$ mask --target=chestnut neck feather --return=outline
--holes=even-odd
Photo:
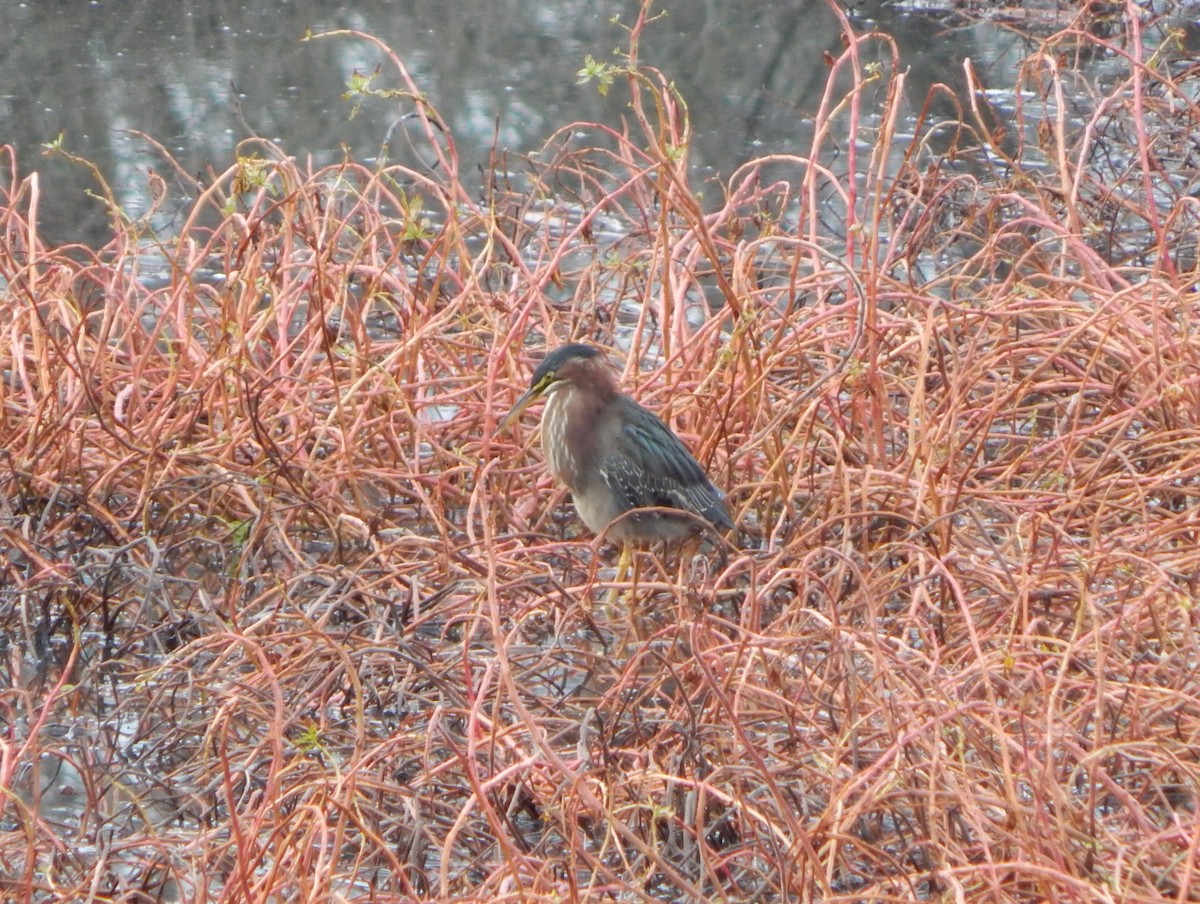
[[[547,452],[551,468],[564,483],[574,491],[580,490],[584,475],[598,473],[596,437],[602,431],[606,411],[620,395],[615,376],[607,366],[598,360],[577,359],[569,362],[557,372],[562,385],[554,390],[547,410],[552,434]]]

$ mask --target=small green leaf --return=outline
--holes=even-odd
[[[614,80],[615,70],[613,65],[596,60],[592,55],[588,54],[585,58],[585,66],[577,72],[577,84],[581,85],[594,80],[597,82],[597,90],[601,96],[606,96]]]

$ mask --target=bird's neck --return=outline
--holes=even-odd
[[[615,380],[610,377],[602,383],[596,382],[585,391],[570,385],[556,391],[547,402],[547,410],[543,420],[543,445],[552,472],[572,490],[578,493],[585,475],[592,473],[598,465],[593,431],[602,421],[605,413],[619,395]]]

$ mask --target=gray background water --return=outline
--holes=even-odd
[[[554,130],[580,119],[618,125],[628,94],[621,84],[603,99],[594,86],[575,84],[586,54],[608,60],[627,40],[614,15],[631,22],[639,4],[625,0],[424,0],[356,2],[352,5],[315,1],[235,3],[206,0],[107,0],[13,3],[1,0],[6,26],[0,30],[0,142],[16,147],[22,177],[35,169],[42,173],[39,220],[48,239],[102,243],[109,233],[104,207],[85,193],[96,185],[87,170],[62,158],[43,158],[40,148],[63,133],[63,148],[92,160],[114,188],[119,202],[136,216],[146,204],[148,168],[169,174],[160,157],[133,129],[162,142],[192,175],[229,166],[237,143],[252,131],[278,141],[287,153],[321,166],[341,159],[344,147],[361,160],[375,156],[393,115],[379,102],[350,120],[350,104],[341,98],[351,71],[372,72],[383,56],[364,42],[348,38],[301,42],[304,32],[350,27],[380,36],[400,55],[450,125],[467,173],[487,162],[491,145],[519,152],[535,150]],[[691,158],[698,178],[727,175],[740,163],[769,151],[804,151],[827,71],[822,54],[841,49],[836,20],[825,0],[714,2],[710,0],[663,0],[656,6],[667,16],[648,30],[641,57],[676,81],[691,109],[696,132]],[[943,81],[962,91],[962,58],[972,57],[985,80],[1012,87],[1011,70],[1029,50],[1026,41],[1009,29],[981,26],[951,28],[943,13],[907,14],[880,3],[856,4],[852,19],[859,30],[882,29],[900,42],[914,108],[933,82]],[[384,62],[384,84],[396,84]]]

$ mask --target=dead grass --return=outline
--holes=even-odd
[[[433,109],[414,102],[432,169],[346,164],[310,173],[261,143],[203,185],[174,240],[113,212],[115,239],[101,250],[45,247],[37,235],[38,183],[11,159],[0,205],[0,517],[4,687],[0,692],[0,881],[11,900],[795,900],[1148,901],[1200,899],[1200,688],[1196,614],[1200,395],[1196,281],[1198,69],[1168,63],[1129,17],[1115,47],[1078,24],[1049,38],[1023,76],[1029,102],[1001,132],[994,111],[968,103],[948,149],[946,125],[920,121],[912,138],[899,138],[903,67],[865,68],[860,35],[834,63],[813,149],[745,165],[706,208],[687,179],[687,112],[654,69],[615,74],[633,99],[627,131],[575,123],[534,160],[510,162],[481,193],[469,184]],[[545,474],[528,425],[498,437],[494,425],[529,377],[533,348],[574,337],[624,347],[626,387],[669,418],[728,493],[740,530],[727,561],[644,553],[628,615],[603,608],[612,575]],[[1126,58],[1129,77],[1109,83],[1082,126],[1059,115],[1056,97],[1078,88],[1070,54],[1096,47]],[[392,58],[398,90],[420,94]],[[834,161],[866,178],[839,179]]]

